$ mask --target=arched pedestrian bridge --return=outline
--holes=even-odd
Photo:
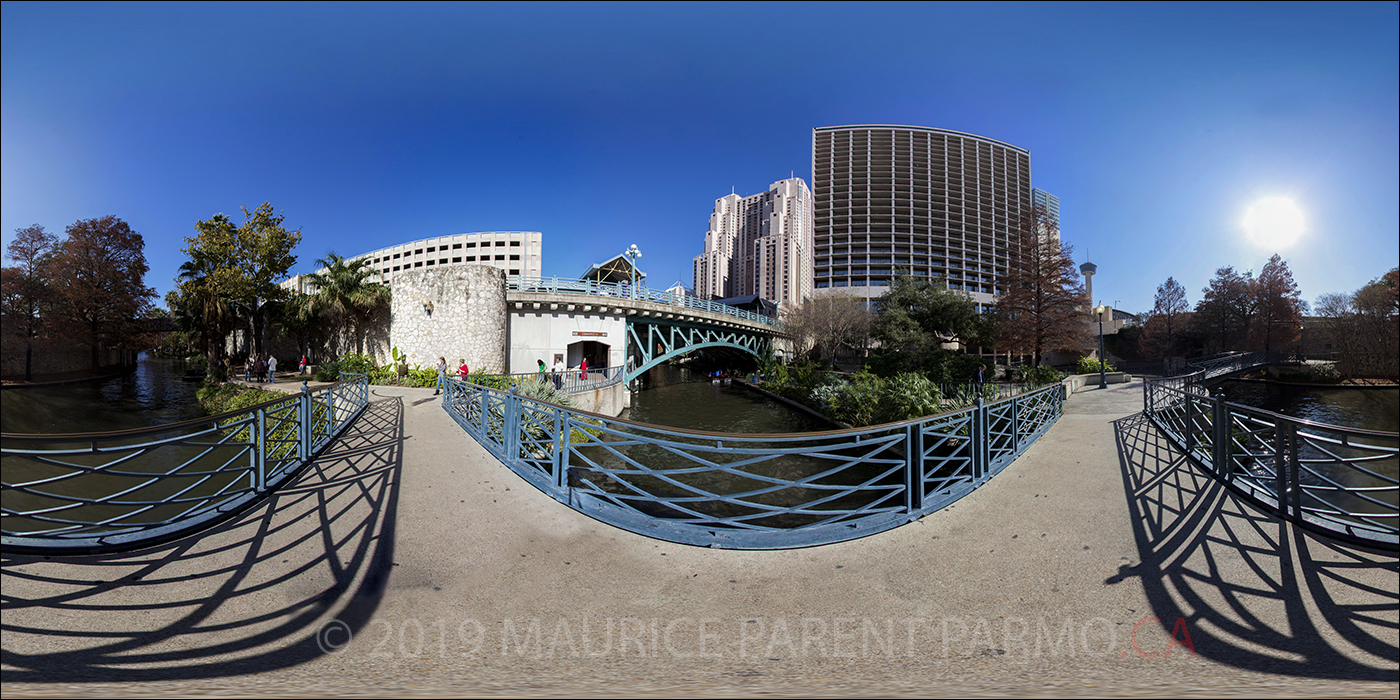
[[[690,296],[623,284],[551,278],[510,278],[506,294],[508,322],[508,367],[511,372],[532,372],[540,360],[552,367],[558,354],[567,366],[577,367],[586,359],[590,368],[626,366],[623,381],[629,382],[669,359],[707,348],[760,357],[782,333],[777,318]]]

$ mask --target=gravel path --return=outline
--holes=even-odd
[[[474,696],[689,695],[917,696],[928,695],[1395,696],[1397,688],[1397,557],[1331,545],[1253,511],[1189,469],[1140,417],[1141,384],[1077,393],[1057,426],[995,479],[951,507],[896,530],[850,542],[801,550],[757,552],[711,550],[663,543],[604,525],[556,503],[511,473],[459,429],[429,390],[374,387],[372,408],[299,481],[244,516],[209,533],[140,553],[55,560],[6,556],[3,561],[3,690],[6,697],[200,695]]]

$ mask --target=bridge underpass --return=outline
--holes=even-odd
[[[781,333],[774,319],[748,314],[748,318],[729,314],[734,310],[713,305],[714,309],[693,308],[667,302],[602,295],[512,290],[507,293],[508,319],[508,372],[533,372],[541,359],[551,367],[557,358],[572,368],[588,357],[590,369],[627,365],[624,381],[630,382],[657,365],[700,349],[761,357]]]

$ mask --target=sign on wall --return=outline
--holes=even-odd
[[[580,336],[593,337],[607,337],[607,332],[593,331],[572,331],[572,335],[576,337]]]

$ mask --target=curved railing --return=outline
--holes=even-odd
[[[775,327],[780,327],[779,320],[773,317],[680,293],[651,289],[641,285],[635,286],[628,283],[604,283],[595,281],[553,277],[549,278],[515,276],[508,278],[508,289],[526,292],[536,292],[556,294],[575,294],[637,300],[678,306],[736,318]]]
[[[444,395],[444,408],[464,430],[521,477],[560,502],[607,523],[648,536],[679,543],[720,548],[765,549],[800,547],[848,540],[887,530],[947,506],[987,481],[1017,457],[1059,418],[1065,396],[1059,383],[1026,394],[912,421],[864,428],[800,434],[722,434],[667,428],[584,412],[453,379]]]
[[[1257,507],[1314,531],[1351,542],[1397,549],[1397,537],[1400,461],[1400,434],[1355,429],[1306,421],[1212,397],[1200,383],[1210,377],[1207,369],[1186,376],[1144,382],[1144,414],[1197,465]]]
[[[70,554],[128,550],[168,540],[210,525],[258,501],[305,466],[368,405],[367,375],[341,374],[341,383],[286,396],[241,410],[173,424],[115,432],[54,435],[0,434],[0,514],[0,542],[7,551]]]
[[[1201,373],[1201,382],[1256,367],[1293,362],[1297,356],[1278,352],[1254,351],[1256,352],[1226,353],[1188,360],[1186,368],[1192,371],[1186,377]]]

